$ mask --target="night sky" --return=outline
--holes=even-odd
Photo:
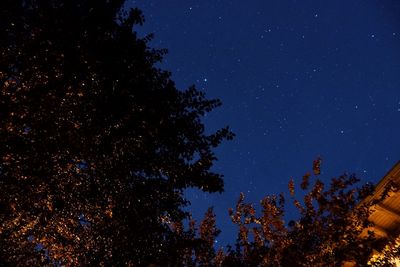
[[[156,38],[149,44],[156,48],[166,48],[170,51],[160,67],[172,72],[172,78],[181,90],[193,84],[199,89],[204,90],[209,98],[218,98],[222,100],[223,106],[208,114],[204,121],[209,132],[229,124],[236,135],[235,141],[225,142],[216,150],[219,159],[213,169],[225,175],[225,193],[207,194],[197,190],[188,190],[186,194],[192,203],[190,210],[198,220],[209,206],[213,206],[217,214],[218,225],[222,232],[218,240],[221,245],[234,242],[234,229],[226,210],[234,206],[240,192],[245,192],[247,201],[257,202],[267,194],[287,192],[287,182],[292,176],[297,182],[312,166],[312,162],[317,156],[322,156],[322,179],[326,181],[345,172],[357,174],[363,181],[377,182],[400,158],[400,2],[387,0],[334,0],[330,1],[286,0],[229,1],[223,0],[182,1],[178,0],[137,0],[129,3],[142,9],[146,19],[145,25],[139,29],[139,34],[154,33]]]

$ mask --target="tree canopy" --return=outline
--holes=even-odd
[[[312,172],[308,172],[303,176],[300,184],[296,186],[295,179],[290,179],[288,185],[288,197],[283,193],[276,195],[268,195],[261,200],[259,204],[245,203],[245,196],[242,192],[234,209],[228,209],[232,221],[237,227],[237,238],[234,246],[228,245],[227,249],[216,249],[215,244],[220,230],[216,228],[216,218],[211,209],[206,212],[204,220],[198,225],[191,219],[185,233],[182,222],[175,222],[172,227],[181,239],[192,244],[191,246],[175,246],[181,266],[258,267],[345,266],[350,267],[365,266],[384,267],[397,266],[395,260],[399,258],[399,237],[389,235],[385,237],[374,234],[375,225],[370,221],[370,216],[377,206],[391,194],[399,191],[399,185],[392,180],[384,186],[382,194],[377,195],[374,185],[367,183],[359,186],[360,179],[354,174],[344,174],[329,180],[320,177],[321,173],[321,158],[314,160]],[[290,203],[297,209],[297,216],[292,212],[288,214]]]
[[[370,213],[371,203],[361,203],[365,198],[373,193],[374,187],[370,184],[366,184],[360,187],[355,187],[359,179],[354,175],[345,174],[331,180],[327,185],[319,178],[321,159],[314,160],[312,175],[309,171],[303,177],[300,186],[301,193],[297,194],[294,179],[290,180],[288,186],[290,198],[285,198],[284,194],[267,196],[261,200],[261,212],[257,213],[252,204],[245,203],[243,193],[239,199],[235,209],[230,211],[232,220],[239,228],[239,233],[235,250],[229,252],[227,258],[237,263],[241,266],[341,266],[345,262],[357,262],[358,266],[365,266],[369,260],[376,241],[372,233],[362,236],[362,232],[371,224],[368,220]],[[285,224],[285,213],[288,199],[297,208],[299,217]],[[299,194],[303,200],[299,199]]]
[[[143,266],[160,263],[168,256],[174,234],[166,222],[180,220],[188,216],[181,209],[186,203],[182,191],[188,187],[196,187],[209,192],[221,192],[223,188],[222,176],[209,170],[216,158],[212,150],[224,139],[230,139],[233,135],[226,127],[210,135],[206,134],[200,117],[220,105],[220,100],[207,100],[204,94],[193,87],[183,91],[177,89],[168,72],[158,69],[154,64],[161,61],[165,51],[152,49],[147,45],[151,37],[139,38],[132,29],[145,20],[138,9],[123,9],[124,0],[10,0],[1,2],[0,17],[0,160],[0,253],[2,262],[26,265],[60,264],[75,265],[111,265],[120,266],[132,264]]]

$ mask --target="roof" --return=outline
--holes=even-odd
[[[385,238],[398,236],[400,233],[400,189],[400,167],[400,161],[398,161],[392,168],[380,181],[376,186],[374,194],[370,197],[364,200],[368,202],[373,201],[373,202],[378,202],[371,207],[371,213],[368,219],[375,225],[367,230],[373,230],[378,238],[379,237]],[[397,188],[392,188],[398,190],[389,190],[387,197],[381,200],[382,196],[391,184],[397,185]]]

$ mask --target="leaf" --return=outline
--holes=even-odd
[[[321,164],[322,160],[319,156],[317,159],[313,161],[313,171],[315,175],[320,175],[321,171]]]
[[[295,194],[295,187],[293,178],[292,177],[289,181],[288,186],[289,191],[291,196],[293,197]]]

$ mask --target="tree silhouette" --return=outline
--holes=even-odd
[[[124,0],[7,0],[0,3],[0,89],[0,256],[3,263],[26,265],[60,264],[65,265],[125,265],[146,266],[157,263],[167,267],[172,244],[181,238],[169,226],[168,221],[180,221],[188,216],[181,209],[186,203],[182,191],[188,187],[196,187],[209,192],[223,191],[222,175],[211,172],[210,168],[216,158],[212,150],[224,139],[231,139],[233,135],[226,127],[210,135],[205,135],[201,117],[221,103],[217,100],[207,100],[203,93],[192,87],[185,91],[178,90],[170,78],[170,74],[155,67],[166,51],[150,49],[148,45],[151,36],[141,39],[131,29],[144,21],[138,9],[123,10]]]
[[[303,201],[297,200],[294,179],[290,180],[288,186],[292,201],[299,213],[298,219],[285,223],[285,202],[287,202],[283,194],[267,196],[260,202],[262,210],[258,214],[254,205],[244,202],[244,194],[241,194],[235,209],[230,209],[229,213],[234,224],[238,225],[238,236],[235,249],[230,248],[224,256],[224,260],[220,266],[341,266],[346,262],[352,262],[359,266],[367,266],[373,248],[378,248],[378,241],[371,232],[365,235],[361,235],[366,228],[372,225],[368,220],[373,203],[361,201],[373,194],[373,187],[370,183],[360,187],[355,187],[359,179],[353,175],[344,175],[332,179],[327,187],[318,177],[312,184],[310,173],[306,173],[300,185],[302,191]],[[321,159],[317,159],[313,165],[313,173],[316,178],[320,175]]]

